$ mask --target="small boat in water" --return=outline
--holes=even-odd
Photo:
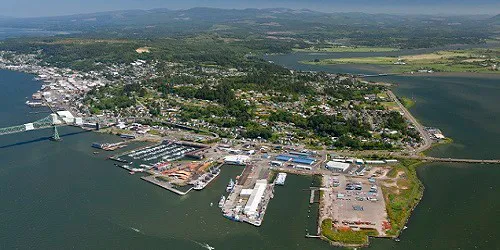
[[[235,185],[234,181],[231,179],[230,180],[230,181],[226,188],[226,192],[228,192],[228,193],[232,191]]]
[[[226,199],[226,198],[223,194],[223,197],[222,195],[218,205],[220,209],[221,208],[224,206]]]
[[[201,246],[209,250],[214,250],[215,248],[211,246],[206,243],[204,244],[201,245]]]

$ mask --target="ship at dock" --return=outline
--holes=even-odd
[[[226,192],[230,193],[233,189],[235,185],[235,183],[231,178],[230,181],[228,185],[226,187]]]
[[[120,142],[116,143],[92,143],[91,147],[92,146],[94,148],[100,149],[108,151],[113,151],[117,149],[122,148],[128,146],[123,142]]]
[[[30,107],[41,107],[45,105],[42,102],[38,101],[27,101],[24,103]]]
[[[220,200],[218,204],[218,207],[221,208],[224,206],[226,199],[227,198],[223,195],[222,195]]]
[[[279,173],[275,181],[275,184],[278,185],[284,185],[287,175],[286,173]]]
[[[237,214],[225,214],[227,213],[223,214],[224,217],[233,221],[238,222],[242,222],[240,218]]]
[[[199,179],[195,181],[193,189],[197,190],[201,190],[203,189],[220,174],[221,170],[220,171],[220,167],[217,167],[209,169],[209,171],[198,178]]]

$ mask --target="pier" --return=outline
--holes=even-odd
[[[315,193],[316,190],[315,189],[311,189],[310,192],[311,192],[310,194],[310,198],[309,203],[312,204],[314,203]]]
[[[187,191],[183,192],[179,190],[174,188],[170,183],[157,180],[156,177],[158,176],[154,175],[152,175],[145,177],[141,177],[142,180],[146,181],[170,191],[179,195],[185,195],[190,192],[193,188],[194,187],[189,188]]]
[[[307,238],[321,238],[321,236],[319,235],[312,235],[308,233],[304,236]]]

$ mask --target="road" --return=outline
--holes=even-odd
[[[415,150],[414,154],[424,151],[430,148],[432,144],[432,141],[429,135],[425,130],[424,128],[418,121],[403,105],[392,91],[388,90],[387,92],[388,96],[392,98],[395,103],[397,104],[404,114],[404,118],[405,117],[412,122],[414,126],[421,135],[422,138],[424,142],[421,146],[416,149]]]

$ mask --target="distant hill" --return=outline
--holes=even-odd
[[[495,24],[500,25],[500,14],[499,14],[495,16],[491,18],[490,17],[490,21]]]
[[[486,21],[492,17],[475,16],[400,15],[386,14],[370,14],[354,12],[346,13],[326,13],[304,9],[297,10],[284,8],[252,9],[191,8],[183,10],[160,9],[115,11],[52,17],[0,19],[0,27],[25,28],[58,31],[74,31],[73,36],[111,37],[116,38],[149,38],[207,33],[238,39],[255,38],[280,41],[328,44],[334,42],[347,43],[363,46],[386,46],[406,48],[418,48],[456,44],[464,44],[479,43],[495,31],[495,23]]]
[[[323,13],[304,9],[298,10],[280,8],[270,9],[228,9],[206,8],[193,8],[184,10],[155,9],[149,10],[135,10],[115,11],[52,17],[26,18],[17,18],[6,23],[10,26],[27,28],[64,29],[72,28],[83,29],[87,26],[93,27],[118,26],[134,26],[183,23],[194,23],[205,26],[219,24],[257,23],[268,23],[268,26],[273,25],[269,23],[278,22],[281,26],[286,24],[281,21],[289,21],[302,23],[341,24],[369,24],[375,22],[385,22],[406,19],[402,16],[378,14],[350,13]]]

